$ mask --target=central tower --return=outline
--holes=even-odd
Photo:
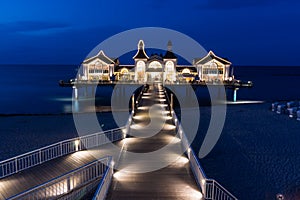
[[[145,45],[143,40],[140,40],[138,44],[138,50],[136,54],[133,58],[135,62],[135,74],[134,78],[135,82],[143,82],[143,83],[147,81],[146,72],[146,63],[149,58],[146,53],[145,50]]]

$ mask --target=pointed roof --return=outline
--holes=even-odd
[[[166,59],[177,59],[177,56],[171,51],[167,51],[164,56],[163,58]]]
[[[142,40],[140,40],[138,44],[138,50],[134,57],[132,58],[135,59],[147,59],[149,58],[145,52],[144,46],[145,48],[144,41]]]
[[[172,44],[171,40],[169,40],[167,46],[167,51],[164,56],[163,58],[166,59],[177,59],[177,55],[176,57],[172,50]]]
[[[226,64],[231,65],[232,63],[225,59],[217,56],[212,52],[214,51],[209,51],[209,52],[206,56],[202,58],[198,58],[194,59],[194,64],[204,64],[214,59],[224,64]]]
[[[115,64],[115,63],[114,59],[110,58],[105,55],[103,50],[100,50],[98,54],[96,56],[89,58],[85,59],[83,62],[84,64],[89,63],[93,61],[98,58],[99,59],[105,63],[110,64]]]

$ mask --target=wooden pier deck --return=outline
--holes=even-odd
[[[144,94],[135,115],[133,123],[131,126],[131,134],[135,136],[126,139],[125,147],[119,162],[119,171],[115,172],[110,189],[107,196],[108,200],[115,199],[176,199],[201,199],[201,194],[198,188],[189,165],[188,159],[181,155],[181,150],[180,141],[175,135],[175,127],[171,119],[168,119],[167,113],[169,112],[166,106],[165,95],[159,86],[150,86],[148,92]],[[157,106],[163,106],[161,110],[150,110]],[[159,122],[163,122],[161,131]],[[132,151],[137,154],[131,155]],[[149,113],[151,113],[151,123]],[[170,147],[165,148],[166,144]]]

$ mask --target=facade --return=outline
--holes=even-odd
[[[172,50],[172,45],[171,41],[168,42],[166,51],[164,55],[153,54],[149,57],[145,50],[145,45],[143,40],[139,40],[138,47],[136,54],[133,57],[134,65],[121,65],[118,59],[115,59],[107,57],[102,50],[95,56],[87,59],[82,64],[82,74],[79,78],[80,80],[99,81],[111,81],[115,80],[122,81],[127,81],[140,83],[155,82],[160,82],[171,83],[196,81],[211,82],[227,81],[232,79],[231,63],[227,60],[217,56],[211,51],[210,51],[206,57],[193,59],[193,65],[178,65],[178,59]]]
[[[227,81],[233,78],[233,77],[229,76],[233,74],[231,74],[231,62],[228,61],[215,55],[212,51],[210,51],[207,56],[204,57],[199,59],[194,59],[193,64],[197,69],[199,79],[207,82],[218,81]]]
[[[94,81],[101,80],[111,80],[111,77],[113,77],[114,71],[115,65],[116,67],[116,62],[112,59],[106,56],[102,50],[95,56],[87,59],[82,63],[82,76],[79,78],[82,80],[89,80],[91,81],[96,80]]]

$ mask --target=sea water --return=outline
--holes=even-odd
[[[73,65],[0,65],[0,114],[35,114],[62,113],[71,112],[72,100],[72,88],[63,88],[58,85],[59,80],[68,80],[75,77],[77,73],[77,66]],[[299,87],[300,85],[300,67],[252,67],[234,67],[235,78],[246,81],[253,81],[253,88],[247,89],[239,89],[237,96],[239,100],[262,100],[266,101],[289,100],[299,99],[300,93]],[[109,91],[105,91],[108,93],[100,97],[105,106],[109,103],[106,98]]]
[[[201,161],[208,176],[217,180],[241,199],[274,199],[277,192],[287,192],[288,188],[298,188],[300,181],[298,177],[299,156],[297,157],[299,139],[297,132],[300,128],[296,121],[291,121],[270,111],[266,113],[270,102],[280,100],[300,100],[300,67],[234,67],[235,78],[246,81],[253,81],[253,88],[247,89],[239,89],[238,94],[238,100],[259,100],[269,102],[259,106],[244,108],[234,107],[228,109],[228,117],[221,138],[211,153]],[[58,120],[64,124],[72,122],[71,116],[61,118],[61,113],[70,113],[72,109],[72,89],[59,87],[58,80],[68,80],[75,77],[77,72],[77,67],[72,65],[0,65],[0,113],[2,117],[1,123],[9,123],[10,119],[5,115],[52,114],[59,114]],[[2,138],[1,147],[1,154],[6,150],[7,156],[26,152],[41,145],[38,137],[33,137],[36,141],[21,142],[22,138],[28,138],[26,134],[37,134],[19,130],[22,135],[18,144],[14,145],[16,138],[11,138],[14,134],[18,137],[18,133],[11,133],[11,137],[4,133],[0,133]],[[34,116],[44,123],[51,120],[45,129],[52,129],[45,132],[40,140],[44,141],[46,137],[50,143],[59,140],[64,136],[55,133],[61,131],[66,134],[71,133],[70,137],[75,134],[76,129],[70,130],[68,126],[56,128],[50,125],[58,123],[52,118],[48,120],[44,117]],[[200,128],[195,140],[192,145],[196,152],[198,152],[210,119],[210,110],[207,106],[201,109],[201,117]],[[283,123],[292,127],[279,126],[279,130],[274,129],[274,133],[263,129],[273,127],[266,121],[259,120],[263,116],[275,118],[279,123]],[[98,102],[100,106],[110,104],[108,99],[110,92],[104,90]],[[240,121],[239,116],[254,113],[258,113],[251,122]],[[14,126],[26,129],[26,124],[32,124],[20,117],[20,124]],[[112,115],[104,115],[105,126],[112,119]],[[14,150],[9,148],[16,146]]]

